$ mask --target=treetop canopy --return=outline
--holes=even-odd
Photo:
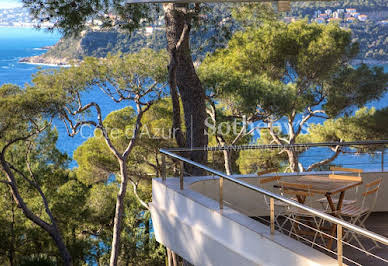
[[[265,23],[259,27],[253,27],[235,34],[226,48],[217,50],[215,54],[207,57],[200,67],[200,75],[205,86],[214,93],[225,100],[231,99],[231,105],[234,109],[257,116],[258,119],[264,119],[269,116],[274,117],[293,116],[297,113],[302,113],[318,107],[323,109],[324,113],[330,117],[334,117],[348,110],[352,107],[360,107],[369,101],[377,99],[386,91],[388,75],[384,73],[382,68],[370,68],[364,65],[355,68],[351,65],[351,61],[358,52],[358,44],[352,42],[351,32],[342,28],[335,24],[321,25],[303,20],[288,24],[276,21]]]

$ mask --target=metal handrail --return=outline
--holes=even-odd
[[[160,152],[164,154],[197,167],[213,174],[221,177],[247,188],[265,195],[269,197],[286,203],[292,206],[299,208],[315,215],[332,223],[336,224],[372,239],[388,246],[388,238],[385,237],[342,220],[330,215],[309,207],[295,201],[282,196],[252,185],[243,181],[237,179],[224,173],[208,167],[176,154],[166,149],[160,149]]]
[[[368,141],[363,141],[341,142],[332,142],[310,143],[284,144],[261,144],[241,145],[235,146],[237,145],[225,146],[216,146],[212,147],[208,146],[204,147],[179,148],[172,148],[164,149],[162,150],[173,152],[177,152],[200,151],[212,151],[233,150],[231,151],[237,150],[260,149],[290,149],[297,148],[316,147],[325,146],[323,147],[342,146],[346,146],[369,145],[388,145],[388,140],[370,140]]]

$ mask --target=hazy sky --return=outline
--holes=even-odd
[[[22,5],[20,1],[16,0],[0,0],[0,9],[3,8],[8,8],[21,7]]]

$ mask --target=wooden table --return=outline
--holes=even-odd
[[[339,212],[342,208],[343,200],[345,195],[345,191],[352,188],[362,184],[362,181],[349,181],[345,180],[331,179],[327,176],[305,175],[306,176],[301,176],[288,182],[296,184],[303,184],[311,186],[310,191],[315,194],[321,194],[326,196],[327,200],[332,212],[330,213],[334,216],[337,216],[337,212]],[[336,225],[332,224],[330,230],[330,234],[335,238],[336,230]],[[339,193],[339,198],[336,206],[333,201],[332,196]],[[298,196],[297,198],[299,203],[305,203],[306,197]],[[330,250],[333,242],[333,238],[330,238],[327,245]],[[279,188],[279,185],[275,186]]]

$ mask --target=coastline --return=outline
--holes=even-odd
[[[41,63],[25,62],[19,61],[19,63],[24,64],[33,65],[42,66],[57,67],[70,67],[73,65],[67,64],[55,64],[45,63]]]
[[[54,67],[70,67],[72,64],[69,62],[75,60],[63,58],[45,57],[45,52],[41,55],[34,56],[28,57],[24,57],[22,58],[17,62],[25,64],[38,65]],[[382,65],[388,65],[388,60],[384,60],[364,59],[355,59],[351,61],[353,65],[359,65],[363,63],[369,65],[377,66]],[[42,47],[40,48],[34,48],[37,50],[43,50],[47,51],[52,47]]]
[[[44,53],[45,54],[34,56],[28,57],[24,57],[18,60],[18,63],[46,66],[55,67],[70,67],[72,64],[69,62],[72,61],[65,58],[58,58],[43,56],[46,54]]]

